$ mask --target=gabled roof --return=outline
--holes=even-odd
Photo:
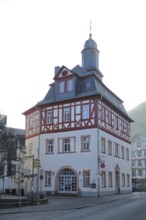
[[[68,75],[73,74],[73,72],[71,72],[71,70],[67,68],[67,67],[63,65],[58,71],[55,75],[54,80],[56,80],[61,77],[65,77],[64,76],[66,77]]]

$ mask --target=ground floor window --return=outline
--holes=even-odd
[[[109,172],[108,175],[108,181],[109,187],[112,187],[112,172]]]
[[[125,174],[122,173],[122,187],[125,187]]]
[[[104,171],[102,171],[101,176],[101,187],[104,188],[106,187],[106,172]]]
[[[84,170],[83,173],[83,187],[90,187],[90,171],[88,170]]]
[[[127,174],[127,185],[129,188],[130,184],[130,176],[131,175]]]
[[[51,171],[45,171],[45,186],[50,187],[51,185]]]

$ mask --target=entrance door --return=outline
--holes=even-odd
[[[77,178],[74,172],[70,169],[64,169],[59,173],[58,178],[58,192],[67,193],[76,193],[77,189]]]

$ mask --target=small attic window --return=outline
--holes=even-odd
[[[91,82],[87,82],[86,85],[86,89],[90,89],[91,87]]]
[[[68,71],[66,70],[65,69],[62,73],[63,76],[67,75]]]

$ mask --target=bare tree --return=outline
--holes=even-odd
[[[24,135],[18,134],[16,130],[18,130],[20,129],[6,128],[0,133],[0,165],[1,169],[0,173],[0,177],[7,176],[14,176],[16,172],[16,165],[12,163],[14,162],[12,161],[17,161],[21,159],[22,158],[18,158],[18,154],[17,153],[19,147],[19,151],[24,151],[25,145],[24,139]],[[4,174],[4,170],[5,164],[7,167],[7,172],[8,173]]]

